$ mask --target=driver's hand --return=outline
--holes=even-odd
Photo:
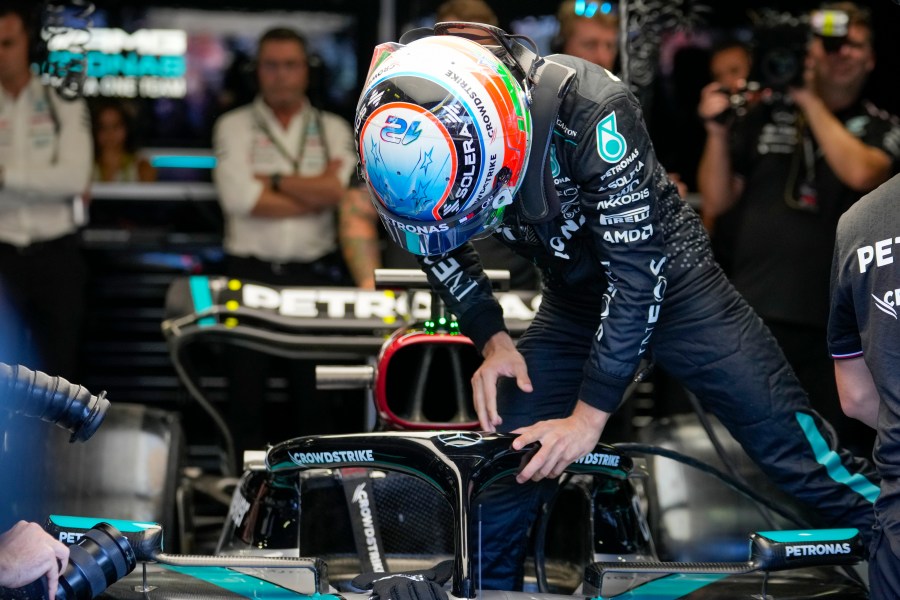
[[[498,332],[488,341],[483,350],[484,361],[472,377],[473,397],[474,405],[482,431],[496,432],[496,427],[503,422],[497,411],[497,382],[500,377],[514,377],[519,388],[526,393],[534,390],[528,375],[524,358],[518,351],[508,332]]]
[[[516,478],[519,483],[559,477],[570,464],[593,450],[597,443],[610,415],[579,400],[572,414],[567,418],[541,421],[533,425],[516,429],[512,433],[520,435],[513,442],[512,447],[518,451],[528,444],[540,441],[540,449],[519,473]]]
[[[49,597],[55,598],[60,574],[64,571],[68,561],[69,548],[45,532],[41,526],[32,522],[20,521],[0,537],[0,586],[10,588],[18,588],[36,581],[43,576],[47,578]]]

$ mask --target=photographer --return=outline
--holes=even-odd
[[[817,33],[810,42],[799,82],[784,85],[782,89],[763,90],[762,100],[741,118],[721,114],[730,108],[728,96],[710,87],[704,90],[698,111],[705,124],[707,139],[698,173],[704,219],[709,223],[731,210],[735,225],[730,273],[733,283],[769,326],[816,407],[834,423],[843,442],[860,454],[871,451],[871,433],[841,414],[833,373],[826,347],[829,273],[837,222],[841,214],[867,192],[886,181],[900,166],[900,130],[893,119],[861,98],[862,89],[875,64],[869,13],[849,2],[824,5],[821,13],[845,27],[846,37],[826,39]],[[811,18],[814,33],[818,31],[816,18]]]

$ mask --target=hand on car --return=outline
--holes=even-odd
[[[610,415],[579,400],[572,414],[566,418],[541,421],[530,426],[519,428],[511,432],[520,436],[513,441],[512,447],[517,450],[533,442],[540,442],[540,449],[519,473],[516,478],[519,483],[559,477],[570,464],[594,449]]]
[[[34,582],[43,576],[47,578],[49,597],[55,598],[60,574],[64,571],[68,561],[69,548],[49,535],[37,523],[20,521],[16,525],[0,536],[0,586],[10,588],[18,588]]]
[[[494,432],[502,422],[497,410],[497,382],[500,377],[514,377],[519,388],[526,393],[534,390],[528,375],[524,358],[518,351],[507,332],[499,332],[489,339],[483,350],[484,361],[472,377],[473,397],[474,405],[481,428],[485,431]]]

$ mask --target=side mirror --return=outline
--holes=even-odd
[[[866,559],[866,550],[859,531],[853,528],[843,529],[767,531],[753,533],[750,537],[750,563],[755,566],[756,570],[772,572],[810,566],[831,565],[852,565]]]
[[[688,586],[693,583],[698,588],[710,583],[710,576],[716,579],[758,572],[772,572],[812,566],[853,565],[867,557],[858,529],[792,530],[756,532],[750,535],[750,554],[747,562],[664,562],[652,561],[630,562],[596,562],[586,567],[583,582],[583,595],[590,597],[613,597],[677,575],[681,585]]]

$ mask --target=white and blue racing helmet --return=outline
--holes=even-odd
[[[422,255],[440,255],[473,238],[483,236],[497,228],[520,186],[531,146],[531,120],[522,88],[508,67],[485,47],[473,41],[450,35],[424,37],[406,45],[386,44],[376,48],[372,66],[357,107],[355,130],[361,177],[367,182],[374,205],[392,240],[411,253]]]

